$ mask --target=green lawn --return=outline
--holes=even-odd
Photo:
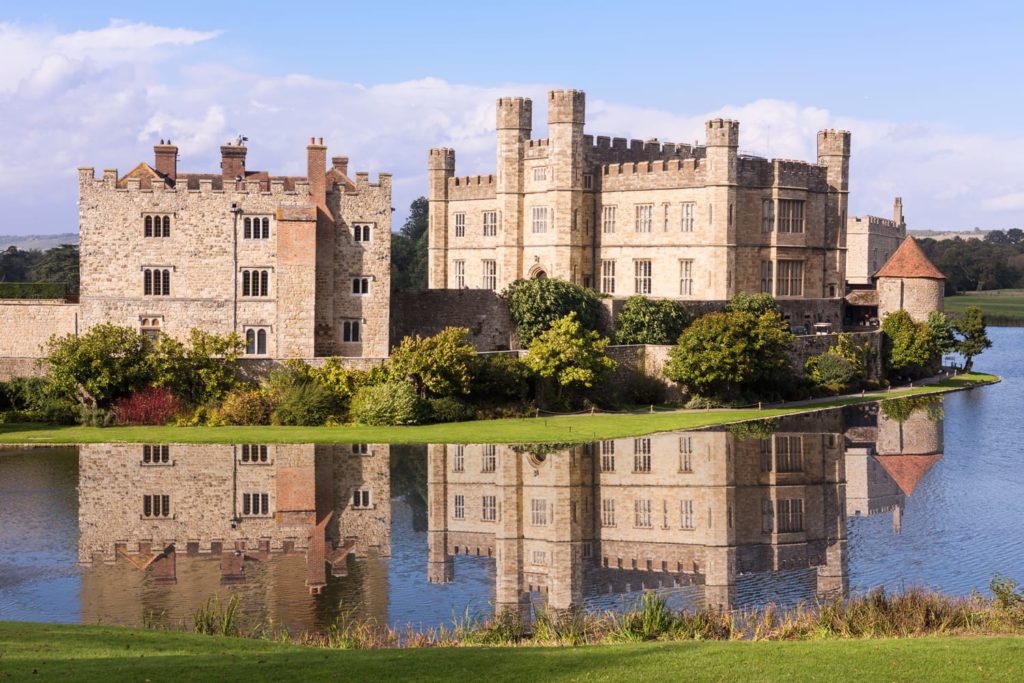
[[[970,306],[980,306],[990,324],[1019,325],[1024,325],[1024,290],[995,290],[950,296],[945,298],[945,309],[954,313],[962,313]]]
[[[931,683],[971,680],[1024,681],[1024,637],[958,637],[887,640],[776,642],[692,642],[601,645],[573,648],[465,648],[382,650],[325,650],[253,640],[107,627],[0,622],[0,680],[176,681],[385,680],[496,680],[691,681],[927,681]]]
[[[696,428],[785,415],[896,397],[958,390],[999,381],[996,376],[974,373],[946,380],[930,386],[884,392],[761,410],[754,409],[677,411],[633,414],[605,414],[493,420],[405,427],[276,427],[272,426],[222,427],[118,427],[104,428],[31,424],[0,425],[0,443],[52,443],[56,444],[129,442],[136,443],[240,443],[249,442],[272,443],[505,443],[578,442],[643,435],[655,432]]]

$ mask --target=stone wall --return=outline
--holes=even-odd
[[[944,281],[931,278],[902,278],[884,277],[877,280],[878,300],[878,320],[884,320],[885,316],[900,309],[906,310],[915,321],[924,322],[932,311],[942,311],[944,307]]]
[[[823,353],[838,343],[838,334],[826,335],[802,335],[797,337],[790,351],[790,358],[797,375],[804,376],[804,365],[811,356]],[[869,361],[866,369],[868,378],[878,380],[884,376],[884,369],[882,363],[882,340],[881,331],[867,332],[847,333],[855,344],[859,345],[868,344],[868,357]]]
[[[0,300],[0,381],[15,376],[25,376],[39,374],[34,361],[44,356],[46,343],[52,336],[77,333],[79,323],[79,305],[67,304],[60,300]]]
[[[432,336],[447,327],[466,327],[470,332],[470,340],[478,351],[502,350],[516,347],[514,328],[506,303],[494,291],[478,289],[433,289],[429,290],[401,290],[392,294],[390,334],[392,347],[397,346],[407,336]]]

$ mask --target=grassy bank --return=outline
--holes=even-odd
[[[43,681],[61,679],[84,681],[221,681],[334,680],[476,680],[486,675],[487,680],[716,680],[927,681],[932,682],[973,680],[1014,681],[1024,679],[1024,638],[996,637],[780,642],[693,642],[604,645],[573,648],[451,648],[388,650],[329,650],[243,639],[107,627],[73,626],[0,622],[0,679]]]
[[[986,322],[991,325],[1002,326],[1024,326],[1024,290],[1018,289],[1008,289],[1006,290],[995,290],[950,296],[945,298],[945,309],[951,313],[958,314],[962,313],[970,306],[978,306],[986,316]]]
[[[891,398],[954,391],[997,382],[998,377],[974,372],[926,386],[805,402],[793,405],[756,409],[686,410],[649,413],[580,415],[478,421],[403,427],[380,427],[358,426],[324,427],[248,426],[230,427],[197,427],[151,426],[103,428],[30,424],[0,425],[0,443],[203,443],[497,443],[576,442],[635,436],[662,431],[699,428],[748,420],[776,417]]]

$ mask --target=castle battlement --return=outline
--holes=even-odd
[[[448,178],[448,194],[450,200],[492,198],[496,195],[496,176],[488,175],[465,176]]]
[[[546,147],[550,145],[550,141],[547,137],[543,139],[530,139],[526,141],[528,148],[542,147]]]

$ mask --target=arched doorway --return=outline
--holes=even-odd
[[[546,279],[547,275],[546,270],[544,266],[540,264],[535,264],[530,270],[528,274],[529,279]]]

